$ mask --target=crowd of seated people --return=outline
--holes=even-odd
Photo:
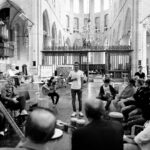
[[[133,79],[129,79],[127,86],[118,94],[116,94],[115,90],[110,84],[110,80],[106,78],[105,80],[104,78],[104,83],[100,88],[100,90],[98,98],[102,100],[103,101],[107,101],[106,104],[105,109],[110,112],[113,111],[122,113],[124,117],[124,128],[130,129],[134,124],[138,124],[143,125],[146,120],[144,119],[142,114],[143,110],[147,109],[150,102],[150,79],[147,79],[145,82],[144,79],[138,78]]]
[[[122,91],[118,93],[110,83],[110,79],[105,77],[104,83],[100,88],[98,98],[99,100],[92,99],[86,100],[84,106],[85,112],[88,122],[84,127],[77,129],[72,132],[71,141],[71,149],[74,150],[84,150],[82,149],[91,150],[103,149],[108,150],[112,149],[119,150],[133,150],[133,146],[137,150],[146,150],[150,149],[149,144],[150,146],[150,122],[149,124],[150,116],[150,80],[139,79],[132,79],[128,80],[128,84]],[[56,127],[56,119],[52,112],[48,110],[41,108],[37,108],[30,114],[27,120],[25,133],[26,141],[18,146],[21,150],[23,148],[27,150],[30,149],[36,150],[43,149],[43,150],[48,148],[46,143],[50,141]],[[1,95],[2,101],[6,108],[16,109],[20,109],[20,115],[26,115],[25,110],[25,99],[14,93],[13,88],[13,83],[12,78],[9,78],[6,85],[2,89]],[[128,137],[124,138],[125,142],[123,149],[123,136],[125,127],[131,128],[135,124],[145,125],[144,130],[137,135],[133,140]],[[123,124],[120,122],[109,119],[104,116],[106,111],[113,111],[121,112],[124,116]],[[2,121],[5,119],[0,117]],[[106,102],[104,107],[103,102]]]

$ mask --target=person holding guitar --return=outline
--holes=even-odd
[[[59,95],[56,91],[56,82],[53,76],[52,76],[48,82],[44,85],[43,84],[42,91],[44,95],[49,95],[47,96],[51,97],[53,105],[57,105],[57,104],[59,100]],[[55,99],[56,96],[56,101]]]

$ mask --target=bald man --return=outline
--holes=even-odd
[[[49,110],[42,108],[38,108],[34,110],[33,110],[29,116],[26,123],[25,128],[25,133],[26,141],[23,143],[19,144],[19,146],[17,147],[24,148],[26,150],[31,150],[29,149],[36,150],[47,150],[49,149],[47,143],[51,139],[54,134],[56,123],[56,119],[52,112],[49,111]]]
[[[104,110],[104,106],[102,102],[97,100],[89,100],[85,102],[85,113],[89,121],[89,125],[88,123],[85,127],[75,130],[73,133],[72,138],[72,150],[84,150],[82,149],[89,150],[96,150],[100,149],[104,150],[108,150],[112,149],[117,150],[123,150],[123,129],[120,123],[115,121],[106,120],[102,119],[102,117]]]

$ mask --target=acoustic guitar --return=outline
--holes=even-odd
[[[16,123],[7,110],[4,106],[0,100],[0,110],[4,115],[7,120],[10,124],[18,136],[20,137],[21,141],[25,141],[25,137],[23,133],[20,129]]]
[[[42,86],[42,91],[43,95],[48,95],[49,91],[50,91],[48,87],[45,85]]]

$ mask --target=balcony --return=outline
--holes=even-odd
[[[8,42],[3,42],[5,43],[0,43],[0,57],[13,57],[14,55],[14,45]]]

